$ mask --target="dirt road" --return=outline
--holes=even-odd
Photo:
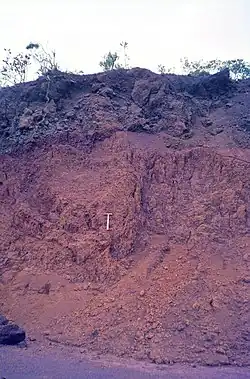
[[[13,379],[81,379],[152,379],[160,378],[171,379],[250,379],[250,368],[240,368],[222,367],[218,368],[212,367],[198,367],[194,368],[186,366],[177,366],[163,367],[144,364],[132,363],[123,363],[103,361],[91,361],[81,358],[77,353],[73,354],[66,350],[58,352],[57,350],[44,351],[40,351],[32,349],[25,349],[5,347],[0,347],[0,378]]]

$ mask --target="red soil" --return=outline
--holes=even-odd
[[[37,99],[27,100],[14,129],[5,125],[2,135],[0,163],[0,210],[1,214],[0,235],[0,312],[24,327],[28,335],[39,339],[44,333],[49,340],[79,345],[87,351],[150,360],[157,363],[180,362],[196,362],[204,364],[249,364],[249,283],[250,221],[249,217],[250,195],[250,154],[247,127],[249,94],[247,81],[233,85],[225,74],[207,79],[163,76],[137,69],[126,72],[117,72],[73,79],[80,84],[59,98],[52,98],[49,104]],[[40,81],[12,90],[6,90],[6,95],[18,102],[18,95],[34,93]],[[111,212],[111,230],[106,230],[106,212]],[[67,76],[61,76],[55,84],[55,88],[66,80]],[[43,118],[38,122],[35,116],[40,112]],[[166,94],[166,81],[170,90]]]

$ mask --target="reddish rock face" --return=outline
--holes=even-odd
[[[0,293],[1,312],[21,323],[29,334],[40,336],[46,330],[48,339],[79,344],[91,351],[145,359],[158,363],[180,361],[210,364],[247,364],[249,340],[249,251],[250,157],[247,132],[243,130],[243,125],[235,125],[241,112],[247,120],[247,111],[242,100],[247,101],[247,83],[232,84],[226,74],[202,79],[156,75],[145,70],[136,69],[126,72],[116,72],[81,78],[74,77],[73,89],[67,87],[65,76],[55,79],[53,108],[38,99],[38,104],[26,99],[25,110],[20,116],[26,131],[22,136],[16,129],[10,137],[4,137],[0,145],[3,153],[0,159],[0,268],[1,272]],[[34,115],[42,113],[42,123],[48,121],[49,125],[36,123]],[[35,95],[27,84],[23,89],[26,97]],[[106,230],[106,213],[113,213],[110,217],[110,230]],[[9,88],[6,93],[16,99],[19,95]],[[215,133],[219,126],[224,128],[222,132]],[[231,107],[227,107],[229,95]],[[46,112],[40,112],[46,105]]]

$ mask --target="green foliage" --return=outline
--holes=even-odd
[[[233,78],[237,80],[239,79],[243,79],[250,78],[250,63],[245,61],[242,59],[239,59],[235,60],[229,60],[224,62],[225,67],[228,67],[231,73]]]
[[[174,67],[168,68],[165,67],[165,65],[159,64],[158,67],[158,72],[161,74],[173,74],[175,72],[175,68]]]
[[[227,60],[223,61],[218,59],[207,61],[201,60],[195,61],[191,61],[186,57],[180,60],[181,66],[182,71],[187,75],[192,76],[199,76],[213,74],[227,68],[229,69],[232,79],[237,80],[243,79],[250,78],[250,63],[242,59],[231,60]],[[162,74],[171,73],[175,73],[175,68],[167,68],[163,65],[161,63],[158,67],[158,72]]]
[[[210,73],[208,72],[211,72],[213,64],[211,63],[210,71],[208,71],[208,64],[204,63],[203,60],[195,61],[189,61],[186,57],[180,60],[182,67],[183,72],[188,75],[194,76],[201,75],[205,75]]]
[[[10,85],[25,82],[27,79],[29,68],[33,63],[38,66],[37,75],[46,75],[52,71],[56,71],[60,69],[56,59],[56,52],[53,50],[50,51],[45,49],[41,44],[31,42],[26,47],[25,51],[14,55],[10,49],[4,49],[6,56],[2,61],[2,67],[0,67],[0,86]],[[195,76],[212,74],[227,68],[229,69],[232,79],[236,80],[250,78],[250,63],[243,59],[227,60],[221,60],[217,59],[208,61],[201,60],[195,61],[191,61],[186,57],[180,60],[182,71],[188,75]],[[128,42],[122,41],[120,44],[120,48],[119,52],[108,52],[99,63],[100,67],[105,71],[123,68],[127,69],[130,68],[129,63],[130,59],[128,53]],[[158,66],[158,72],[161,74],[174,73],[176,72],[175,68],[168,68],[164,65],[160,64]],[[84,73],[81,70],[78,74]]]
[[[117,53],[118,52],[112,53],[110,50],[109,53],[103,57],[103,60],[99,62],[100,67],[102,67],[104,71],[112,70],[116,68],[118,68],[116,62],[119,58],[119,57]]]
[[[125,41],[120,43],[120,47],[122,48],[123,62],[124,63],[119,62],[120,58],[120,55],[116,52],[112,53],[111,51],[103,57],[103,59],[99,64],[101,68],[105,71],[122,68],[124,68],[128,69],[129,67],[129,61],[130,59],[127,52],[128,47],[128,43]]]
[[[229,60],[223,61],[218,59],[214,60],[206,61],[201,60],[197,61],[189,61],[187,57],[181,60],[181,62],[183,71],[187,74],[192,76],[197,75],[203,75],[212,74],[222,70],[228,68],[231,74],[232,78],[236,80],[250,78],[250,63],[245,61],[242,59],[233,60]]]

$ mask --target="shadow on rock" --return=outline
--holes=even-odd
[[[25,336],[25,331],[17,325],[12,323],[7,320],[4,316],[0,315],[0,344],[5,345],[15,345],[25,340],[26,334]]]

